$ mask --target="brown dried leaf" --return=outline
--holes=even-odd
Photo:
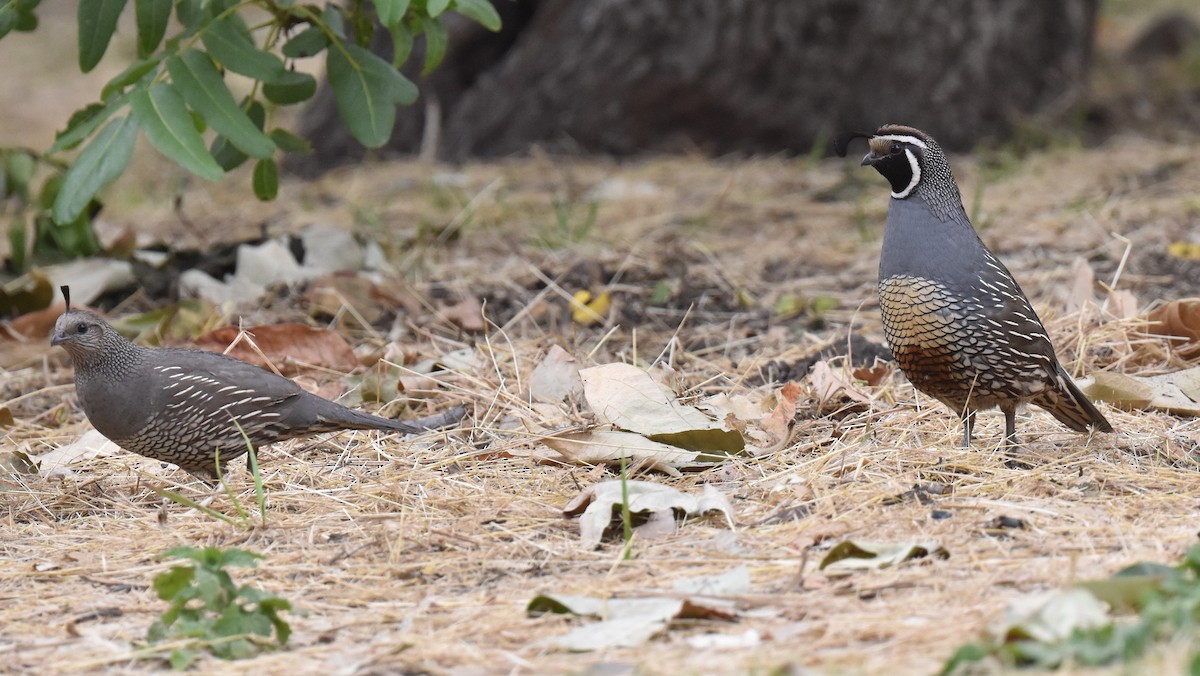
[[[802,389],[798,382],[790,381],[781,388],[777,394],[778,403],[774,410],[763,421],[760,425],[762,429],[770,434],[778,440],[782,440],[787,436],[789,427],[796,414],[798,400],[802,393]]]
[[[60,302],[43,309],[25,313],[15,318],[11,321],[0,324],[0,339],[20,341],[41,340],[49,337],[57,319],[65,311],[65,304]]]
[[[1155,309],[1148,316],[1148,330],[1155,334],[1171,337],[1171,345],[1183,359],[1200,358],[1200,298],[1187,298],[1173,301]]]
[[[851,372],[853,377],[857,380],[861,380],[869,386],[878,386],[891,370],[891,365],[885,362],[877,362],[875,366],[854,368]]]
[[[1088,302],[1094,299],[1095,274],[1084,257],[1076,257],[1072,264],[1070,276],[1071,281],[1066,305],[1070,309],[1080,309]]]
[[[447,319],[465,331],[479,332],[484,330],[486,326],[483,314],[483,306],[478,298],[471,296],[444,310],[442,314]]]
[[[860,390],[845,374],[844,369],[835,369],[830,366],[828,361],[820,361],[813,364],[808,376],[811,380],[815,395],[818,401],[823,403],[828,401],[838,394],[861,403],[869,403],[871,399],[868,395]]]
[[[348,308],[350,317],[359,317],[369,324],[374,324],[383,316],[384,308],[375,292],[375,283],[370,279],[355,272],[340,272],[318,278],[311,283],[304,295],[309,304],[309,316],[333,317]]]
[[[264,357],[284,373],[296,373],[304,368],[315,367],[329,369],[343,373],[353,371],[359,366],[359,362],[348,342],[338,333],[325,329],[319,329],[296,323],[257,326],[245,330],[247,335],[226,354],[263,368],[270,368]],[[239,330],[235,327],[223,327],[198,338],[195,344],[198,348],[216,352],[224,352],[238,337]],[[247,339],[252,340],[258,351],[253,348]]]

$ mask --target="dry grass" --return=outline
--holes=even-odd
[[[390,246],[427,311],[402,321],[392,335],[412,359],[474,345],[478,367],[446,376],[428,407],[465,402],[473,414],[464,429],[410,440],[345,433],[268,449],[261,456],[269,494],[267,527],[233,526],[160,499],[149,488],[188,481],[182,473],[121,453],[83,463],[59,480],[24,477],[1,494],[0,653],[8,670],[37,673],[161,669],[162,662],[130,660],[162,605],[148,588],[161,551],[177,545],[240,546],[266,555],[261,567],[243,577],[296,603],[290,649],[240,664],[203,661],[205,673],[566,672],[603,662],[636,664],[644,672],[765,671],[788,663],[840,672],[930,672],[1012,601],[1145,559],[1173,562],[1195,538],[1197,424],[1157,413],[1105,410],[1119,433],[1088,438],[1065,430],[1043,412],[1029,412],[1018,421],[1034,469],[1010,469],[995,449],[1003,423],[995,412],[981,419],[974,450],[960,450],[954,417],[893,374],[872,389],[873,406],[829,412],[806,400],[788,447],[683,478],[650,477],[684,489],[709,483],[731,496],[738,521],[733,533],[717,518],[694,521],[666,540],[634,542],[634,559],[622,562],[619,543],[584,552],[561,506],[607,471],[536,463],[523,453],[540,445],[530,428],[587,423],[587,411],[527,404],[528,375],[551,343],[563,344],[586,365],[611,361],[669,362],[686,396],[771,394],[756,378],[769,361],[796,359],[851,329],[880,338],[872,291],[886,191],[877,177],[844,162],[654,160],[624,165],[543,159],[453,169],[386,163],[338,173],[314,185],[289,184],[279,204],[248,204],[242,186],[196,187],[183,200],[192,231],[153,205],[172,180],[143,185],[149,196],[113,209],[113,224],[138,223],[142,232],[205,233],[215,240],[265,219],[280,228],[326,221],[373,232]],[[1095,150],[1054,151],[987,185],[981,216],[990,224],[984,232],[1038,304],[1065,362],[1082,374],[1099,367],[1141,373],[1178,367],[1163,344],[1096,310],[1065,311],[1071,259],[1089,255],[1101,279],[1109,279],[1125,247],[1110,231],[1135,240],[1132,259],[1195,226],[1189,187],[1200,181],[1199,144],[1167,146],[1125,137]],[[644,647],[590,655],[555,652],[544,641],[582,622],[564,617],[527,617],[523,607],[538,591],[624,597],[669,589],[673,580],[748,566],[754,592],[737,600],[744,616],[736,623],[685,621]],[[75,438],[87,427],[71,399],[62,356],[49,352],[10,372],[5,394],[20,421],[5,432],[4,446],[38,454]],[[870,540],[937,539],[951,558],[837,579],[815,570],[823,550],[846,537]],[[692,307],[645,312],[642,323],[586,329],[571,324],[563,295],[581,288],[617,289],[617,317],[628,317],[659,277],[670,280],[679,296],[699,288]],[[581,242],[547,250],[534,245],[553,218],[552,199],[575,199],[616,178],[656,190],[602,202],[595,228]],[[495,324],[485,336],[463,335],[439,314],[443,303],[468,294],[487,298]],[[839,299],[820,331],[770,313],[774,300],[786,292]],[[756,648],[697,650],[687,640],[706,633],[741,634],[752,628],[764,637]],[[1135,291],[1163,286],[1132,263],[1117,286]],[[983,174],[968,158],[955,158],[969,204]],[[997,534],[988,524],[1000,515],[1024,519],[1029,528]],[[917,484],[946,487],[929,505],[904,494]],[[251,481],[242,468],[231,477],[243,503],[253,503]],[[1131,178],[1170,165],[1169,176],[1146,187]],[[460,231],[450,244],[430,243],[448,222]],[[232,514],[229,498],[217,495],[211,506]],[[738,307],[739,289],[755,300],[753,308]]]

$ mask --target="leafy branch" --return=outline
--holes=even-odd
[[[0,206],[12,198],[22,206],[9,212],[10,271],[23,272],[32,260],[52,260],[96,253],[101,249],[91,229],[91,219],[101,206],[95,195],[126,172],[139,132],[162,155],[201,178],[214,181],[253,158],[252,189],[259,199],[272,200],[278,193],[278,155],[310,151],[308,141],[273,123],[277,109],[309,101],[317,92],[316,78],[295,68],[299,62],[325,54],[325,68],[340,117],[354,138],[370,149],[385,145],[395,124],[396,106],[414,103],[419,88],[400,72],[419,36],[425,40],[423,75],[438,67],[447,49],[446,14],[454,11],[495,32],[501,21],[490,0],[359,0],[321,5],[285,0],[133,0],[137,32],[137,58],[103,87],[98,101],[75,112],[44,154],[26,149],[0,149]],[[128,0],[80,0],[77,7],[79,69],[86,74],[104,58]],[[0,39],[12,31],[35,31],[38,0],[0,0]],[[394,44],[391,62],[368,49],[376,30],[387,30]],[[228,72],[251,79],[250,91],[239,99],[228,85]],[[70,164],[58,156],[77,147],[82,149]],[[43,178],[35,199],[32,182]]]

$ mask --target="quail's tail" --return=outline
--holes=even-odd
[[[342,407],[334,404],[335,408],[331,407],[322,411],[319,417],[320,424],[327,425],[329,430],[344,429],[376,429],[400,432],[406,434],[417,434],[428,430],[442,428],[455,424],[465,416],[465,406],[458,405],[436,414],[409,420],[394,420]]]
[[[1053,386],[1031,402],[1046,410],[1066,426],[1078,432],[1085,432],[1090,427],[1101,432],[1113,432],[1113,428],[1107,420],[1079,389],[1069,375],[1059,366]]]

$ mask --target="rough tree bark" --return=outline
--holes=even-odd
[[[1059,114],[1077,99],[1084,85],[1098,0],[988,0],[884,2],[865,0],[497,0],[506,28],[496,36],[464,22],[453,22],[447,62],[421,83],[423,100],[403,110],[389,149],[406,153],[418,151],[429,101],[440,109],[439,156],[449,160],[524,153],[534,144],[553,150],[625,154],[699,149],[713,154],[803,152],[837,131],[899,121],[927,129],[948,147],[963,149],[986,137],[1001,137],[1016,121],[1034,114]],[[307,168],[322,168],[361,157],[363,151],[342,131],[327,91],[307,112],[304,130],[318,147]]]

